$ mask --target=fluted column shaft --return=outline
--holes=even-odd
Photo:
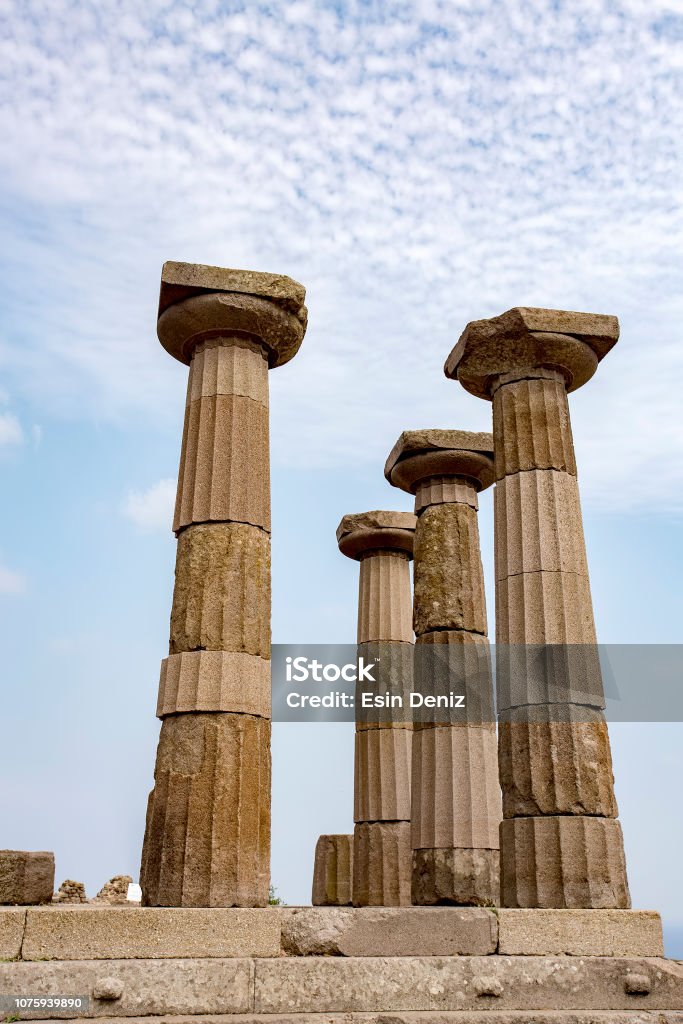
[[[267,905],[270,879],[270,533],[268,368],[292,358],[303,336],[305,317],[302,287],[286,278],[193,265],[166,264],[163,273],[158,331],[162,345],[190,367],[174,524],[178,541],[168,657],[162,664],[157,710],[162,723],[155,770],[155,784],[149,798],[140,878],[145,905],[195,907]]]
[[[415,690],[441,699],[451,693],[465,697],[464,710],[438,710],[431,720],[426,712],[414,725],[412,767],[412,903],[420,905],[440,904],[487,905],[498,903],[499,887],[498,845],[501,804],[498,776],[492,682],[478,525],[478,491],[490,485],[493,477],[492,436],[461,431],[427,430],[403,432],[387,461],[384,474],[391,483],[415,494],[416,525],[414,559]]]
[[[362,685],[358,684],[354,766],[354,841],[352,903],[357,906],[389,906],[410,905],[411,850],[410,842],[412,724],[404,708],[393,716],[391,708],[375,722],[359,708]],[[412,607],[410,567],[415,519],[408,513],[375,513],[343,518],[338,535],[341,551],[360,560],[357,641],[358,658],[376,666],[376,692],[409,692],[412,680]]]
[[[499,758],[505,820],[501,827],[503,905],[511,906],[574,907],[627,907],[629,903],[622,839],[614,794],[611,756],[597,656],[596,639],[565,377],[558,371],[540,369],[521,378],[509,373],[493,388],[493,414],[496,455],[495,528],[497,639],[499,646]]]

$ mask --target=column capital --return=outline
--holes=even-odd
[[[461,477],[471,481],[476,490],[482,490],[493,484],[493,437],[490,433],[437,429],[403,431],[390,453],[385,465],[384,476],[392,485],[414,494],[422,482],[434,477]]]
[[[477,397],[490,399],[496,379],[504,374],[518,371],[520,377],[533,376],[534,371],[549,369],[562,372],[568,392],[575,390],[592,378],[599,362],[617,342],[619,335],[619,324],[616,316],[559,310],[516,307],[496,317],[469,322],[446,361],[444,371],[447,377],[459,380],[465,389]]]
[[[416,518],[414,513],[390,511],[369,511],[369,512],[345,515],[340,522],[336,532],[340,552],[359,561],[365,554],[389,550],[406,553],[410,559],[413,554],[413,546]]]
[[[304,287],[287,276],[166,261],[162,269],[157,331],[160,342],[169,353],[183,363],[189,364],[194,349],[201,341],[226,335],[246,338],[264,347],[270,368],[284,364],[295,355],[303,339],[307,323]]]

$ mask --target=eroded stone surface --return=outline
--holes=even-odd
[[[659,914],[651,911],[609,910],[567,910],[509,909],[500,908],[497,912],[499,931],[499,953],[510,955],[546,955],[567,954],[577,956],[605,956],[612,957],[631,956],[660,957],[664,956],[661,918]]]
[[[491,434],[452,430],[429,429],[403,432],[389,455],[385,465],[385,477],[393,485],[414,493],[419,482],[437,476],[456,476],[468,479],[476,490],[489,486],[493,479],[493,439]]]
[[[217,651],[194,651],[170,656],[162,662],[157,709],[157,716],[162,718],[170,714],[199,711],[219,711],[248,714],[268,718],[271,714],[271,681],[270,660],[241,652]]]
[[[93,902],[97,902],[106,903],[112,905],[124,905],[128,903],[128,888],[133,882],[133,878],[129,875],[117,875],[110,879],[98,892]]]
[[[241,293],[265,298],[295,314],[300,313],[305,302],[305,288],[289,276],[261,272],[171,261],[166,261],[162,267],[159,313],[170,305],[206,291],[231,292]]]
[[[54,894],[51,902],[59,904],[82,904],[87,902],[86,891],[83,882],[68,879],[62,882],[58,890]]]
[[[485,634],[487,626],[484,589],[477,520],[477,513],[470,506],[462,504],[429,506],[420,516],[415,538],[414,602],[413,626],[417,637],[433,629],[460,629]]]
[[[542,572],[516,574],[496,582],[496,638],[498,644],[527,645],[597,645],[590,588],[588,577],[572,573]],[[565,700],[573,700],[568,694]]]
[[[262,529],[238,523],[214,523],[191,526],[178,537],[175,586],[171,619],[170,654],[201,650],[239,651],[265,658],[270,657],[270,538]]]
[[[201,714],[172,716],[163,720],[157,755],[154,789],[150,795],[140,880],[144,904],[154,906],[202,907],[265,906],[268,900],[270,843],[270,721],[240,714]]]
[[[54,888],[54,853],[45,851],[0,850],[0,904],[34,905],[51,902]]]
[[[23,908],[17,907],[0,907],[0,960],[12,960],[18,958],[21,950],[27,911]]]
[[[561,705],[540,705],[533,708],[522,708],[506,713],[499,722],[499,756],[500,778],[503,794],[503,813],[506,818],[564,814],[597,816],[614,818],[618,814],[614,790],[611,755],[607,724],[601,711],[585,708],[576,709],[576,718],[572,713],[574,707]]]
[[[565,815],[506,819],[501,823],[501,906],[509,907],[587,909],[629,909],[630,903],[621,828],[617,820],[598,817]]]
[[[518,472],[554,469],[576,476],[577,472],[568,403],[564,381],[558,373],[549,373],[542,377],[508,383],[498,388],[493,399],[495,459],[496,481]]]
[[[410,906],[411,854],[410,821],[357,823],[354,830],[353,904],[357,907],[378,906]]]
[[[500,882],[499,849],[469,848],[462,849],[451,847],[430,849],[422,848],[413,850],[412,874],[412,902],[417,905],[428,906],[439,904],[452,904],[478,907],[495,906],[499,903]]]
[[[352,901],[353,855],[353,834],[328,834],[320,836],[316,843],[312,900],[313,906],[350,906]]]
[[[230,344],[223,343],[219,337],[201,343],[194,351],[188,381],[187,404],[203,398],[224,395],[243,396],[268,408],[269,403],[268,366],[263,347],[245,339],[233,339]]]
[[[340,551],[349,557],[359,559],[369,552],[392,551],[405,552],[408,556],[412,556],[415,524],[417,524],[413,513],[375,510],[362,513],[344,515],[337,528],[336,535]]]
[[[401,956],[483,955],[495,953],[497,938],[497,921],[493,912],[477,908],[385,908],[364,907],[360,908],[288,908],[283,911],[282,942],[284,951],[290,955],[305,956]]]

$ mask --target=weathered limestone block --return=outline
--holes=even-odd
[[[451,709],[438,706],[414,708],[414,724],[427,724],[468,723],[474,725],[491,725],[497,720],[494,704],[491,653],[488,638],[479,634],[453,630],[436,630],[417,637],[415,648],[415,693],[425,698],[443,699],[451,694],[464,697],[464,707]]]
[[[354,822],[395,821],[410,821],[411,809],[410,785],[411,781],[411,756],[412,730],[405,728],[356,730],[355,742]]]
[[[503,714],[499,723],[498,750],[504,818],[544,815],[593,815],[614,819],[618,812],[615,798],[610,746],[607,724],[601,711],[585,707],[554,704],[514,709]]]
[[[412,613],[410,589],[410,555],[406,552],[388,550],[368,553],[363,557],[360,564],[357,638],[359,643],[390,641],[412,642]]]
[[[543,572],[524,573],[499,580],[496,587],[496,632],[498,644],[555,645],[596,645],[596,639],[589,579],[574,573]]]
[[[385,462],[384,474],[389,483],[415,495],[420,487],[431,479],[448,477],[459,487],[467,483],[476,490],[486,489],[493,481],[493,439],[489,433],[439,429],[403,431]],[[476,508],[476,498],[471,494],[458,490],[459,497],[450,500],[462,500]]]
[[[197,524],[181,532],[178,538],[175,586],[171,619],[170,654],[199,650],[217,650],[238,651],[266,658],[270,657],[270,537],[262,529],[238,523]]]
[[[190,524],[211,521],[241,521],[270,531],[269,420],[267,406],[242,396],[221,394],[199,398],[188,405],[186,411],[173,530],[177,532]]]
[[[0,850],[0,904],[33,905],[51,902],[54,887],[54,853],[45,851],[32,851]]]
[[[415,541],[414,596],[414,629],[417,637],[433,629],[460,629],[485,634],[487,629],[483,580],[476,511],[470,505],[450,503],[428,507],[420,516]]]
[[[537,372],[537,379],[527,379],[505,384],[495,391],[493,397],[495,466],[496,481],[500,481],[506,476],[525,471],[555,469],[576,477],[577,472],[568,404],[563,375],[552,371]]]
[[[483,726],[453,725],[416,728],[413,733],[413,784],[412,849],[459,848],[498,849],[498,824],[502,815],[500,789],[497,776],[496,737],[495,726],[491,723]]]
[[[450,846],[442,849],[413,849],[411,902],[423,906],[447,903],[481,907],[498,905],[500,888],[499,849],[469,848],[460,849]]]
[[[387,550],[402,551],[412,555],[414,533],[416,520],[412,513],[382,510],[374,510],[366,512],[344,515],[336,530],[337,541],[341,553],[358,561],[366,553]]]
[[[267,354],[263,346],[247,339],[234,336],[229,339],[215,338],[201,342],[194,350],[188,382],[187,405],[202,398],[223,395],[241,396],[268,407],[269,399]]]
[[[82,882],[67,879],[61,883],[60,887],[53,895],[52,902],[58,904],[83,904],[88,902],[87,899],[85,887]]]
[[[218,711],[249,714],[267,718],[271,717],[271,683],[270,662],[263,658],[242,652],[220,651],[193,651],[170,656],[162,662],[157,713],[160,718],[180,712],[202,711],[211,712]]]
[[[2,906],[0,910],[0,961],[18,959],[21,954],[25,928],[27,912],[25,908]]]
[[[411,852],[410,821],[388,822],[357,823],[354,830],[353,905],[362,907],[371,906],[401,906],[410,905],[411,867]]]
[[[577,479],[567,473],[553,470],[533,470],[505,477],[497,484],[494,492],[495,514],[495,580],[503,580],[510,576],[543,571],[572,572],[587,577],[588,572]]]
[[[497,912],[499,931],[498,953],[505,955],[557,955],[615,957],[664,957],[664,950],[661,918],[658,913],[650,911],[610,910],[570,910],[512,909],[500,908]]]
[[[124,905],[128,903],[128,886],[134,882],[130,875],[120,875],[114,877],[107,882],[97,894],[93,901],[99,903],[105,903],[113,905]]]
[[[229,906],[266,906],[268,899],[270,835],[270,721],[245,715],[205,713],[167,717],[162,723],[155,773],[155,787],[150,796],[141,873],[143,904],[150,906],[208,907]],[[208,815],[212,827],[205,828]]]
[[[501,824],[501,891],[502,905],[511,907],[625,909],[631,907],[627,880],[621,828],[617,820],[598,817],[564,815],[563,816],[505,818]]]
[[[320,836],[316,843],[312,900],[313,906],[351,906],[352,898],[353,856],[354,843],[352,834],[329,834]]]
[[[318,908],[295,907],[283,909],[282,945],[284,952],[292,956],[394,957],[423,956],[486,955],[495,952],[497,944],[497,920],[493,911],[472,907],[465,908],[449,907],[417,908],[408,907]]]

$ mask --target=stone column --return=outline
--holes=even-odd
[[[471,394],[493,401],[495,456],[496,614],[500,769],[504,814],[501,830],[502,904],[511,907],[578,908],[624,908],[630,905],[621,829],[618,820],[590,591],[567,394],[586,383],[619,336],[615,317],[551,310],[518,308],[491,319],[469,323],[447,361],[445,375],[458,379]]]
[[[350,906],[352,901],[353,855],[353,835],[345,834],[326,834],[320,836],[316,844],[312,893],[312,905],[317,906]]]
[[[425,692],[436,685],[447,693],[465,688],[466,710],[448,712],[414,724],[412,771],[412,903],[422,905],[445,903],[465,905],[497,905],[499,897],[499,871],[498,836],[501,808],[496,751],[496,738],[484,587],[477,519],[477,493],[493,481],[492,435],[448,430],[404,431],[388,458],[384,473],[390,483],[415,495],[416,528],[415,541],[413,622],[416,635],[416,691]]]
[[[159,340],[169,353],[190,367],[174,526],[178,541],[169,656],[162,664],[157,713],[162,721],[153,788],[149,798],[141,871],[144,905],[177,907],[264,906],[268,903],[270,843],[270,544],[268,369],[285,363],[296,354],[307,326],[303,286],[283,276],[166,262],[162,272],[158,327]]]
[[[354,806],[353,905],[358,906],[393,906],[410,905],[410,777],[412,726],[409,714],[403,709],[392,715],[390,708],[376,718],[360,712],[357,701],[354,771]],[[376,511],[344,516],[336,532],[341,553],[360,561],[358,617],[358,657],[378,666],[376,690],[383,693],[385,686],[393,692],[409,690],[412,677],[412,646],[410,561],[412,557],[415,517],[410,513]]]

